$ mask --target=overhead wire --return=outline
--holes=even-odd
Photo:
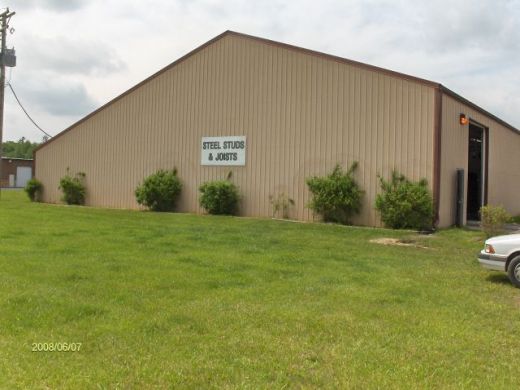
[[[11,91],[17,102],[29,120],[43,133],[47,136],[47,137],[52,138],[52,136],[40,127],[32,118],[22,104],[14,90],[11,83],[9,81],[6,85]]]

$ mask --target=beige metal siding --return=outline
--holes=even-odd
[[[488,204],[497,205],[502,205],[511,213],[515,215],[520,214],[520,202],[518,194],[520,194],[520,135],[462,103],[447,95],[443,95],[442,116],[442,139],[440,209],[440,226],[449,226],[454,224],[455,218],[456,186],[455,179],[456,169],[461,168],[465,170],[465,183],[467,191],[468,139],[469,125],[463,126],[459,124],[459,116],[462,112],[471,119],[489,128],[488,196]]]
[[[58,182],[67,167],[86,172],[88,189],[87,203],[94,206],[136,208],[134,189],[145,176],[160,168],[177,168],[184,184],[179,210],[201,213],[198,203],[198,187],[202,182],[225,177],[230,169],[243,197],[240,210],[241,215],[268,217],[272,214],[268,195],[284,192],[296,201],[290,217],[305,220],[314,218],[306,206],[310,198],[304,180],[311,175],[325,175],[338,163],[345,167],[359,160],[358,180],[365,192],[363,210],[355,223],[377,226],[379,219],[373,207],[375,196],[379,188],[377,174],[388,176],[393,168],[416,180],[425,177],[432,186],[433,161],[434,89],[429,86],[318,56],[229,34],[216,41],[102,110],[38,151],[36,174],[45,186],[44,200],[48,202],[59,202]],[[200,148],[201,136],[247,135],[246,167],[204,167],[200,165]]]

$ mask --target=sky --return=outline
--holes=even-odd
[[[48,133],[55,135],[86,115],[188,52],[226,30],[232,30],[299,46],[379,66],[441,83],[520,129],[520,0],[417,0],[413,1],[395,0],[304,0],[300,1],[278,0],[247,1],[243,0],[147,0],[12,0],[0,2],[0,7],[8,7],[17,14],[11,19],[7,43],[9,48],[14,47],[17,55],[17,67],[7,69],[6,78],[33,119]],[[27,119],[15,101],[10,90],[5,89],[4,140],[17,140],[23,137],[40,143],[43,134]]]

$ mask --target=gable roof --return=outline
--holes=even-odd
[[[391,70],[333,55],[259,37],[228,30],[201,45],[127,90],[76,122],[56,135],[46,142],[38,146],[34,151],[35,152],[44,147],[66,133],[70,131],[80,124],[155,78],[219,40],[227,36],[235,36],[244,38],[302,53],[350,65],[394,77],[414,82],[434,88],[446,94],[486,116],[492,119],[498,123],[520,135],[520,130],[461,96],[439,83]]]

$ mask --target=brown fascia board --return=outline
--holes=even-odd
[[[379,67],[333,55],[296,46],[280,42],[232,31],[227,31],[228,34],[261,42],[262,43],[267,44],[310,55],[354,66],[368,70],[380,73],[398,78],[412,81],[432,87],[438,88],[439,84],[435,82],[406,74]]]
[[[520,135],[520,130],[508,123],[494,115],[472,102],[453,91],[441,84],[438,84],[442,92],[458,101],[463,104],[466,105],[491,119],[519,135]]]
[[[510,125],[450,90],[446,88],[439,83],[383,68],[348,59],[304,48],[259,37],[228,30],[201,45],[160,70],[108,102],[59,133],[46,142],[35,148],[34,153],[73,129],[80,124],[119,100],[178,64],[189,58],[203,49],[228,35],[240,37],[257,41],[262,43],[279,47],[313,56],[322,58],[380,73],[393,77],[422,84],[444,92],[450,96],[488,116],[508,128],[520,134],[519,130]]]
[[[228,30],[203,44],[181,57],[172,63],[161,69],[144,80],[135,85],[128,90],[119,95],[84,117],[76,122],[53,137],[46,142],[34,149],[34,153],[68,132],[72,130],[80,124],[124,97],[160,75],[207,47],[232,32]]]

